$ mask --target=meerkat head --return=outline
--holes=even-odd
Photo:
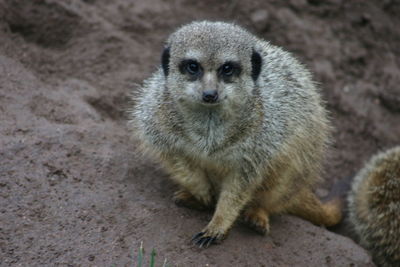
[[[184,26],[171,35],[167,41],[162,57],[162,67],[168,89],[172,99],[181,104],[190,105],[215,106],[244,103],[254,92],[261,69],[262,59],[257,50],[257,39],[252,35],[240,27],[232,24],[219,22],[205,22],[194,22]]]

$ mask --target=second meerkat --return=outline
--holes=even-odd
[[[215,207],[214,215],[208,225],[193,237],[193,241],[202,248],[222,239],[239,216],[260,233],[269,232],[269,215],[279,213],[290,213],[306,219],[318,225],[333,226],[341,220],[340,208],[333,203],[322,204],[312,192],[312,186],[318,181],[321,160],[329,137],[330,125],[318,91],[308,71],[287,52],[256,37],[237,25],[227,23],[202,21],[191,23],[180,28],[168,38],[162,57],[161,67],[143,85],[137,98],[137,105],[133,108],[131,121],[136,135],[142,143],[145,150],[158,157],[180,188],[173,197],[177,204],[198,208]]]
[[[384,267],[396,267],[400,266],[400,145],[386,151],[374,155],[357,174],[354,179],[351,190],[348,197],[349,211],[349,221],[354,228],[354,232],[360,244],[365,248],[370,251],[377,266]]]

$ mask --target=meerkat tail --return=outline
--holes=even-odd
[[[307,192],[302,194],[298,201],[296,201],[294,205],[289,208],[288,213],[298,216],[311,222],[316,225],[323,225],[328,227],[333,226],[337,224],[341,221],[342,217],[342,201],[339,199],[334,199],[326,203],[322,203],[312,192]]]

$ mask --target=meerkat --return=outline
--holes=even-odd
[[[300,216],[317,225],[333,226],[341,220],[341,210],[335,202],[322,204],[312,192],[312,187],[317,181],[325,147],[329,140],[331,127],[319,92],[308,70],[288,53],[264,40],[259,39],[241,27],[231,23],[202,21],[191,23],[181,27],[168,38],[161,59],[161,66],[143,85],[135,100],[136,104],[131,113],[131,122],[136,136],[146,151],[157,157],[180,188],[174,195],[174,201],[179,205],[200,209],[215,208],[213,216],[208,225],[191,239],[199,247],[206,247],[223,239],[237,219],[241,218],[261,234],[269,233],[270,227],[269,218],[271,214],[288,213]]]
[[[389,267],[400,266],[400,146],[378,154],[371,158],[369,162],[358,173],[355,177],[352,185],[352,189],[348,197],[349,216],[349,220],[353,227],[360,244],[371,252],[374,262],[379,266]]]

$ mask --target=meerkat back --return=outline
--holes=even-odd
[[[349,204],[349,219],[352,225],[361,245],[370,251],[377,266],[391,267],[400,266],[400,145],[387,151],[376,155],[361,169],[354,179],[351,191],[348,198]]]

